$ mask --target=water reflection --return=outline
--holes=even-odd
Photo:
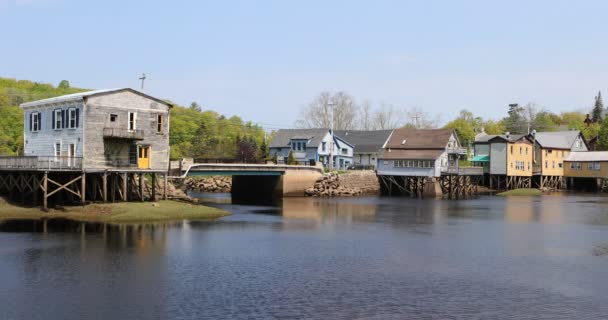
[[[13,221],[0,223],[0,275],[0,301],[9,301],[11,308],[0,308],[0,319],[43,318],[72,319],[94,318],[123,319],[139,318],[154,319],[279,319],[290,318],[329,319],[540,319],[607,318],[608,274],[606,255],[599,255],[598,247],[606,244],[608,205],[604,198],[595,196],[489,197],[460,201],[375,197],[342,199],[288,198],[276,206],[247,206],[231,204],[225,194],[203,199],[205,203],[231,211],[234,215],[215,221],[197,221],[160,224],[121,225],[85,223],[54,219],[43,221]]]

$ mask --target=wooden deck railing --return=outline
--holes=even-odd
[[[82,170],[82,157],[65,157],[43,156],[0,156],[0,170]]]
[[[442,168],[441,172],[442,174],[463,175],[483,175],[483,167],[445,167],[447,168]]]
[[[137,140],[142,140],[144,139],[144,135],[143,130],[130,130],[118,128],[104,128],[103,130],[103,134],[104,138],[126,139]]]

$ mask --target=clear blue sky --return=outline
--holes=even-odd
[[[608,1],[395,1],[148,1],[0,0],[0,75],[53,83],[67,78],[73,85],[90,88],[139,87],[138,77],[143,72],[149,75],[146,92],[184,104],[194,101],[229,116],[234,114],[255,122],[292,125],[300,109],[322,90],[345,90],[359,99],[390,103],[400,107],[418,107],[448,120],[464,107],[484,117],[502,118],[509,102],[535,102],[555,112],[591,106],[598,90],[605,91],[608,86]]]

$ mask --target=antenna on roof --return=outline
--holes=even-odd
[[[141,80],[141,90],[143,93],[144,89],[144,84],[146,77],[145,73],[142,73],[142,76],[138,79]]]

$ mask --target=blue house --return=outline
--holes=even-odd
[[[353,145],[341,138],[332,134],[331,129],[280,129],[274,135],[269,147],[269,153],[272,158],[276,155],[279,162],[286,162],[291,151],[299,164],[315,164],[320,163],[325,167],[329,167],[331,161],[333,161],[333,168],[341,170],[348,169],[353,163]]]

